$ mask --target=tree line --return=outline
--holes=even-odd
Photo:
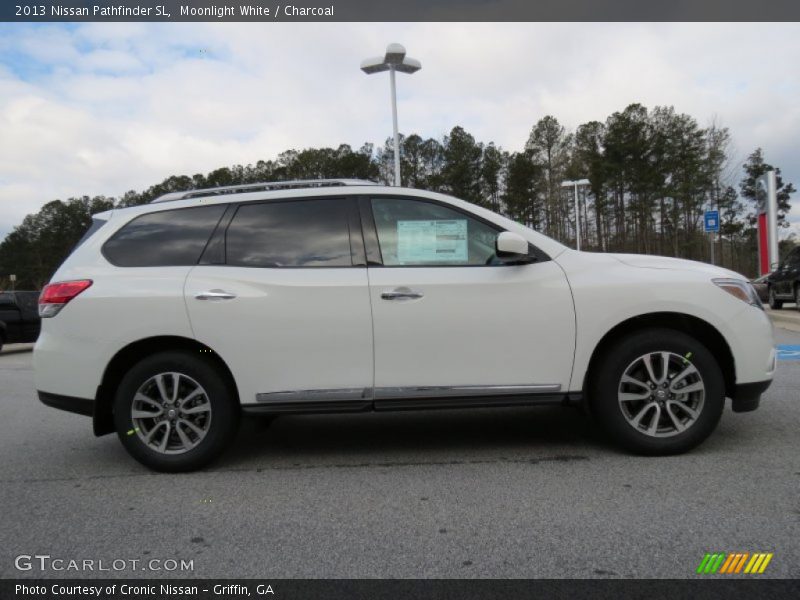
[[[751,276],[757,272],[756,179],[773,167],[765,162],[761,148],[752,151],[739,172],[731,154],[731,132],[715,122],[702,128],[694,117],[676,112],[673,107],[657,106],[651,110],[635,103],[601,121],[590,121],[569,132],[554,116],[545,116],[533,125],[523,150],[509,152],[494,144],[480,142],[458,125],[440,140],[414,134],[401,137],[402,185],[447,193],[506,215],[568,245],[576,245],[576,215],[580,222],[581,248],[594,251],[650,253],[708,261],[711,252],[708,234],[703,233],[703,211],[712,208],[720,211],[721,231],[715,242],[717,263]],[[204,175],[174,175],[142,191],[130,191],[117,198],[101,196],[54,200],[28,216],[0,243],[0,288],[8,287],[8,273],[17,274],[17,288],[41,288],[91,224],[91,214],[112,208],[143,204],[171,191],[270,181],[324,178],[359,178],[392,184],[394,152],[391,138],[382,147],[366,144],[357,150],[346,144],[337,147],[285,151],[274,159],[216,169]],[[779,226],[786,227],[793,184],[784,182],[777,167]],[[562,187],[562,181],[588,178],[589,184],[580,188],[576,207],[573,188]]]

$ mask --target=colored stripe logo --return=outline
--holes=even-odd
[[[743,552],[741,553],[706,553],[696,570],[696,574],[763,574],[773,557],[773,553],[753,553]]]

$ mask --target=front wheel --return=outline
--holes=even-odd
[[[194,470],[204,466],[220,455],[231,440],[238,426],[239,412],[235,397],[213,363],[193,354],[175,351],[156,354],[139,362],[124,376],[118,388],[114,403],[114,421],[119,438],[130,454],[141,463],[157,471],[177,472]]]
[[[724,407],[724,380],[718,364],[707,348],[690,336],[678,331],[666,329],[647,329],[624,337],[610,348],[593,371],[592,385],[589,395],[592,411],[608,434],[623,447],[640,454],[663,455],[683,453],[703,442],[716,427]]]
[[[783,301],[777,299],[775,293],[774,288],[770,286],[768,293],[768,303],[770,308],[774,310],[781,309],[783,305]]]

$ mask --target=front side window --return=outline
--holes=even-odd
[[[372,200],[372,208],[384,266],[469,266],[495,264],[495,243],[499,230],[463,213],[435,203],[405,199],[377,198]]]
[[[195,265],[227,206],[222,204],[203,206],[154,212],[137,217],[124,226],[105,243],[102,249],[104,256],[114,265],[124,267],[181,266]]]
[[[352,266],[348,220],[350,203],[339,199],[321,200],[304,200],[241,205],[234,216],[226,233],[226,264],[236,266],[269,268],[292,267],[337,267]]]

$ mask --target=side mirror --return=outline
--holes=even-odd
[[[520,235],[512,232],[502,232],[497,236],[496,243],[496,254],[498,258],[505,262],[524,261],[528,261],[529,257],[529,245],[527,240]]]

